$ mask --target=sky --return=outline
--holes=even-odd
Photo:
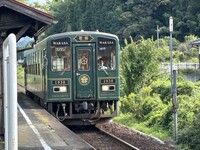
[[[43,4],[47,1],[45,0],[28,0],[28,4],[29,2],[30,4],[36,2],[38,2]]]

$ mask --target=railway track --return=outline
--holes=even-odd
[[[106,123],[104,124],[99,124],[95,126],[68,126],[68,129],[69,128],[84,140],[87,142],[97,150],[106,149],[113,150],[111,149],[120,150],[130,150],[128,149],[135,150],[151,150],[155,149],[164,150],[175,150],[175,146],[156,140],[155,139],[136,132],[127,128],[127,127],[122,126],[115,123]],[[19,84],[18,85],[18,90],[22,92],[26,92],[24,90],[24,86]]]
[[[115,136],[107,132],[102,129],[98,128],[94,126],[69,126],[69,128],[84,140],[90,144],[90,145],[94,147],[94,149],[101,150],[101,149],[118,150],[139,150],[138,148],[130,144]],[[20,87],[20,90],[24,90],[24,86],[20,84],[18,84],[18,87]]]
[[[107,149],[112,150],[138,150],[140,149],[130,144],[115,136],[105,131],[94,126],[78,126],[74,127],[74,126],[69,127],[69,128],[84,140],[87,142],[96,149],[99,150]]]

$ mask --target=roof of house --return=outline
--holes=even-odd
[[[191,41],[190,40],[189,45],[195,46],[199,46],[200,44],[200,39],[195,40]]]

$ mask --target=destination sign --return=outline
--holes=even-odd
[[[108,45],[115,45],[115,40],[113,39],[111,39],[99,37],[98,40],[98,44],[101,45],[105,45],[103,46]]]
[[[100,80],[101,84],[111,84],[116,83],[116,79],[102,79]]]
[[[53,80],[52,83],[52,85],[67,85],[68,84],[68,80]]]
[[[67,37],[65,38],[53,40],[51,42],[51,46],[70,46],[70,38]]]
[[[92,41],[93,37],[92,39],[92,36],[88,35],[78,35],[80,36],[76,36],[75,39],[77,42],[88,42]]]
[[[114,43],[114,41],[99,41],[99,44],[102,45],[113,45]]]

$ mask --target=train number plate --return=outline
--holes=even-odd
[[[52,85],[67,85],[68,84],[68,80],[53,80],[52,83]]]
[[[101,84],[111,84],[116,83],[116,79],[101,79],[100,82],[101,80]]]

